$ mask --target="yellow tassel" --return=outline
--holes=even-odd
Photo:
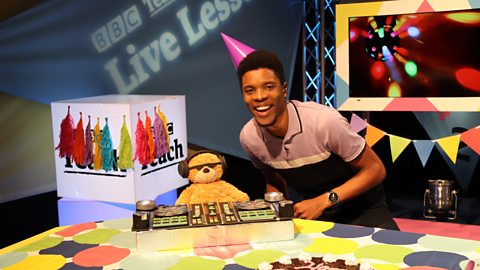
[[[120,138],[119,155],[118,167],[121,169],[126,169],[133,168],[132,151],[132,147],[131,138],[126,125],[125,115],[124,118],[123,124],[121,130]]]

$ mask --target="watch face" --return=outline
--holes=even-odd
[[[334,203],[334,204],[338,202],[339,199],[338,194],[337,194],[334,192],[330,192],[328,196],[329,200],[333,203]]]

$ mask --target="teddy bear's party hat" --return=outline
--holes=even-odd
[[[221,34],[221,35],[223,39],[230,54],[232,60],[234,64],[235,68],[238,68],[239,63],[250,53],[256,50],[252,48],[228,36],[222,33]]]

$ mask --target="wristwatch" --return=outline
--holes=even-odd
[[[331,202],[332,206],[333,207],[334,207],[339,204],[339,199],[340,201],[339,195],[335,192],[331,190],[330,190],[328,191],[327,192],[328,200]]]

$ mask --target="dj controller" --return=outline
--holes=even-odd
[[[137,232],[162,229],[190,228],[223,225],[229,225],[260,222],[272,222],[286,220],[291,220],[293,217],[293,203],[287,200],[283,200],[276,202],[270,202],[263,200],[259,200],[240,202],[212,202],[197,204],[193,204],[169,206],[160,205],[156,206],[154,201],[149,200],[137,201],[137,210],[133,215],[133,223],[132,230]]]

